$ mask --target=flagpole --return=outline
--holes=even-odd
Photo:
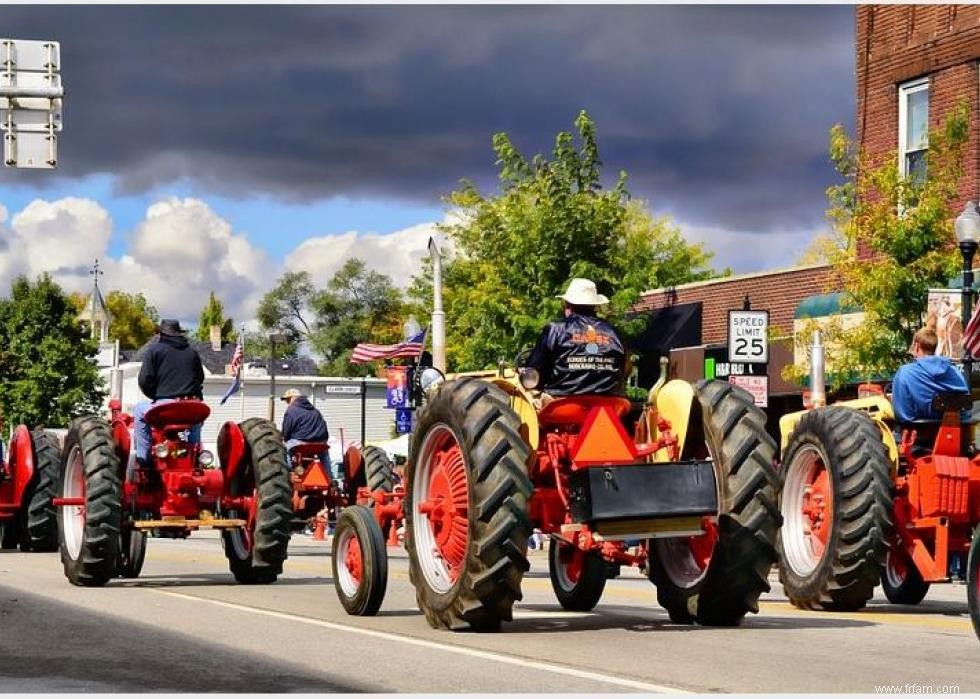
[[[240,420],[245,421],[245,398],[246,392],[245,377],[246,373],[245,368],[245,326],[243,322],[241,328],[239,340],[242,347],[242,363],[240,369]]]

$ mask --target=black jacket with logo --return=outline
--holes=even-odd
[[[191,397],[202,399],[203,393],[204,371],[200,357],[184,336],[160,335],[159,339],[148,347],[143,355],[138,381],[141,391],[152,400],[171,398]]]
[[[305,396],[300,396],[292,400],[284,415],[281,432],[284,440],[297,439],[304,442],[326,442],[329,437],[327,426],[322,414],[313,406]]]
[[[541,389],[554,396],[591,394],[608,395],[625,395],[625,348],[614,328],[606,320],[574,313],[562,319],[551,323],[544,328],[527,364],[541,373]]]

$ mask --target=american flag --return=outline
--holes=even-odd
[[[359,343],[354,349],[351,359],[351,363],[365,363],[382,359],[409,357],[417,357],[423,352],[426,329],[422,331],[403,342],[391,345],[380,345],[365,343]]]
[[[971,356],[975,358],[980,356],[980,305],[979,303],[964,331],[962,339],[964,349],[968,350]]]
[[[228,390],[221,400],[219,404],[224,405],[226,401],[240,389],[241,381],[241,371],[244,359],[243,344],[242,339],[240,336],[232,358],[231,369],[234,379]]]

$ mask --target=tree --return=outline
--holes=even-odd
[[[98,371],[93,359],[97,351],[97,343],[89,338],[69,297],[45,274],[32,284],[25,276],[13,281],[10,298],[0,299],[0,405],[9,421],[33,426],[66,426],[72,417],[97,410],[105,394]]]
[[[206,342],[210,341],[210,326],[217,325],[221,330],[221,342],[234,342],[235,335],[233,318],[225,318],[223,305],[212,289],[207,303],[200,313],[198,326],[193,336],[199,341]]]
[[[266,294],[260,302],[258,316],[262,330],[279,329],[288,339],[288,347],[276,351],[282,356],[294,351],[303,342],[320,361],[320,373],[341,376],[373,375],[374,366],[354,365],[349,362],[353,347],[360,342],[393,343],[401,339],[405,307],[400,293],[387,276],[368,269],[363,261],[353,258],[346,261],[323,289],[317,289],[307,272],[287,272],[279,281],[276,287]],[[259,346],[268,348],[268,342],[260,342]]]
[[[827,189],[830,205],[828,213],[838,242],[826,248],[826,256],[840,278],[846,302],[865,312],[865,320],[858,327],[830,329],[834,345],[826,350],[827,359],[840,368],[837,381],[889,375],[905,361],[914,331],[922,325],[928,288],[943,287],[957,271],[959,256],[956,249],[951,206],[958,198],[958,187],[969,130],[969,107],[962,103],[952,110],[940,127],[930,132],[926,177],[902,177],[898,171],[895,151],[876,159],[859,151],[839,124],[830,131],[830,157],[844,181]],[[798,342],[808,345],[812,328]]]
[[[106,298],[106,306],[110,315],[109,338],[120,342],[120,349],[135,349],[140,347],[151,338],[159,321],[159,315],[156,308],[150,305],[142,293],[131,294],[118,290],[109,292]]]
[[[444,263],[444,300],[447,316],[447,358],[451,369],[472,369],[495,365],[499,359],[512,359],[520,348],[533,344],[544,324],[558,315],[561,303],[556,299],[573,277],[590,277],[612,301],[606,314],[626,333],[639,327],[629,312],[643,290],[713,277],[714,273],[708,265],[711,255],[700,245],[690,245],[667,219],[653,217],[639,201],[631,201],[623,171],[611,190],[603,190],[600,179],[600,162],[594,122],[583,110],[575,121],[578,143],[570,132],[558,133],[550,161],[539,155],[528,161],[503,132],[492,137],[499,170],[500,194],[485,197],[467,180],[447,200],[458,211],[461,222],[443,227],[456,251]],[[422,316],[431,294],[431,280],[428,271],[414,279],[411,294],[418,304],[416,312]]]

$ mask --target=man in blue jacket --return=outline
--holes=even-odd
[[[294,447],[300,444],[314,442],[327,442],[329,435],[326,423],[322,415],[298,389],[291,388],[284,391],[281,398],[288,406],[284,415],[281,432],[288,451],[291,452]],[[325,450],[321,456],[321,462],[325,468],[330,469],[329,453]]]
[[[939,392],[967,393],[968,389],[964,377],[960,371],[952,365],[948,357],[934,355],[938,341],[934,328],[927,326],[920,329],[915,333],[911,348],[914,361],[899,368],[894,377],[892,387],[892,403],[896,421],[901,424],[921,419],[938,419],[942,417],[932,409],[932,401]]]

